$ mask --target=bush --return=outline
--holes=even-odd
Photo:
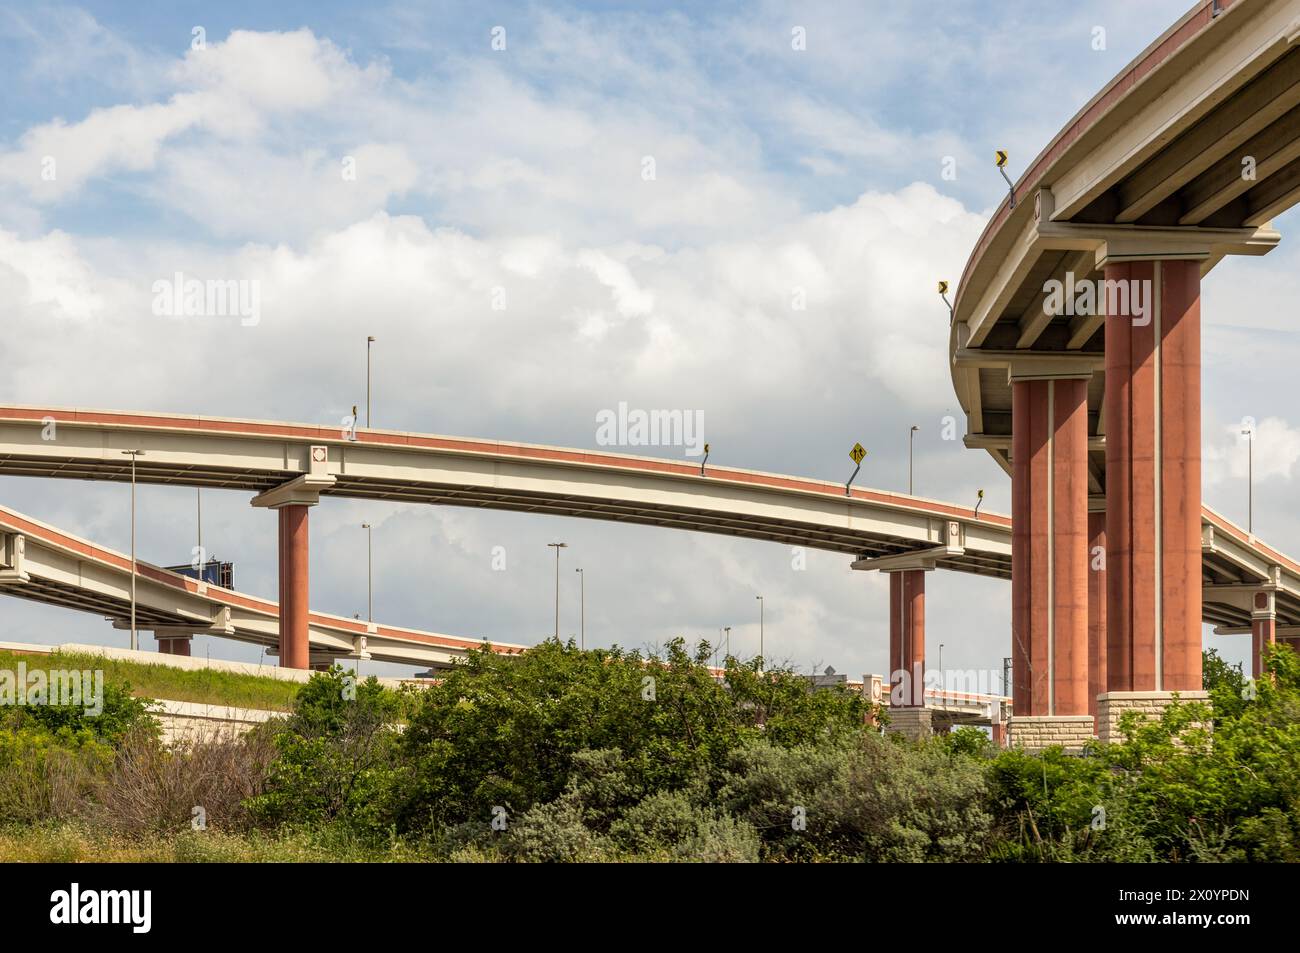
[[[646,857],[716,863],[731,862],[755,862],[759,860],[760,840],[752,825],[696,804],[685,791],[653,793],[634,805],[612,826],[611,837],[626,853]]]
[[[152,702],[132,697],[126,683],[108,682],[103,685],[103,706],[98,714],[88,714],[82,705],[48,705],[0,706],[0,823],[72,819],[85,812],[98,780],[112,761],[115,747],[133,733],[156,739],[160,728],[151,712]]]
[[[50,704],[0,707],[0,728],[18,731],[28,727],[44,729],[63,746],[78,747],[91,741],[116,746],[132,732],[143,732],[157,735],[161,729],[153,713],[155,703],[147,699],[136,698],[131,693],[131,686],[125,682],[104,682],[102,711],[97,714],[88,714],[82,705]]]
[[[697,831],[675,846],[672,853],[673,860],[711,863],[754,863],[759,861],[761,844],[758,833],[749,823],[724,815],[710,815],[700,826]]]
[[[759,743],[735,753],[721,797],[729,812],[748,821],[762,837],[766,856],[783,859],[853,859],[879,862],[966,861],[980,858],[993,820],[980,762],[950,754],[938,740],[921,744],[897,743],[866,732],[833,744],[782,749]]]
[[[388,830],[388,807],[397,769],[399,733],[395,723],[404,710],[404,697],[379,685],[374,677],[359,683],[337,666],[327,672],[315,674],[296,696],[292,717],[269,725],[276,756],[269,769],[263,791],[247,800],[248,811],[259,823],[270,826],[339,824],[378,837]]]
[[[590,830],[583,822],[581,809],[574,799],[561,798],[549,803],[539,804],[523,814],[516,825],[510,827],[510,835],[506,842],[506,854],[513,859],[534,862],[586,862],[604,860],[612,852],[609,840]]]
[[[16,730],[0,731],[0,823],[34,823],[40,821],[73,819],[84,810],[96,781],[111,760],[114,751],[107,744],[86,738],[78,745],[70,745],[47,729],[39,727],[27,727]]]
[[[109,829],[132,835],[210,828],[225,831],[241,831],[251,826],[247,802],[261,792],[274,752],[272,736],[266,731],[253,731],[241,737],[221,735],[186,743],[168,751],[145,732],[129,737],[117,751],[110,770],[99,780],[94,793],[97,804],[90,814]]]
[[[629,808],[611,827],[611,837],[626,852],[648,854],[669,850],[698,835],[711,817],[698,809],[684,791],[660,791],[651,794]]]
[[[401,744],[408,769],[404,802],[397,811],[399,824],[407,829],[454,824],[465,818],[485,816],[497,804],[516,814],[560,797],[580,767],[576,752],[618,750],[627,797],[634,801],[650,791],[680,789],[703,778],[718,778],[732,749],[761,736],[781,745],[801,744],[845,732],[861,732],[867,707],[859,696],[843,691],[810,693],[802,679],[785,670],[760,673],[729,658],[725,686],[704,667],[712,649],[702,643],[692,656],[678,639],[658,658],[615,650],[580,651],[571,643],[547,642],[518,657],[502,658],[485,649],[476,652],[424,695]]]

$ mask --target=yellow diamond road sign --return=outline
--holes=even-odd
[[[996,150],[995,155],[996,163],[999,168],[1003,167],[1006,163],[1008,158],[1007,152],[1003,150]]]
[[[862,460],[866,455],[866,451],[860,443],[855,443],[850,452],[850,456],[855,464],[860,464]]]

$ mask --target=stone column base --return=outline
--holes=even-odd
[[[1137,711],[1145,718],[1159,718],[1175,697],[1184,702],[1208,701],[1209,695],[1204,691],[1169,692],[1165,691],[1137,691],[1133,692],[1107,692],[1097,696],[1097,726],[1099,739],[1107,743],[1118,743],[1124,740],[1118,729],[1119,718],[1127,711]]]
[[[1041,716],[1013,716],[1008,721],[1009,747],[1018,747],[1033,751],[1038,751],[1055,746],[1061,746],[1068,753],[1079,753],[1086,743],[1093,740],[1094,718],[1090,715],[1081,715]]]
[[[914,740],[927,737],[931,734],[931,718],[932,712],[927,708],[916,706],[892,706],[888,708],[889,722],[885,729],[887,733],[898,733]]]

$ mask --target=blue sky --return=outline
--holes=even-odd
[[[939,439],[942,417],[958,412],[946,369],[946,313],[933,293],[936,278],[955,279],[1004,186],[990,158],[1005,147],[1018,174],[1084,102],[1185,10],[1184,1],[1089,3],[716,4],[670,10],[651,4],[180,4],[0,5],[0,314],[7,325],[2,400],[334,422],[364,395],[364,337],[375,334],[377,426],[594,447],[596,413],[619,405],[702,411],[715,462],[843,480],[854,440],[871,450],[860,484],[906,487],[908,427],[917,423],[917,493],[1009,510],[1009,480],[985,455]],[[363,520],[376,523],[380,619],[457,634],[530,642],[550,631],[553,576],[547,540],[567,538],[569,566],[588,565],[588,632],[594,641],[639,645],[731,626],[738,648],[758,639],[753,594],[764,592],[772,654],[853,673],[885,669],[885,580],[850,572],[840,557],[816,554],[796,573],[784,548],[651,529],[503,514],[330,501],[313,513],[314,608],[352,615],[366,604],[353,557]],[[1297,344],[1286,317],[1296,261],[1288,241],[1267,259],[1225,262],[1205,284],[1206,501],[1244,519],[1244,458],[1232,434],[1245,414],[1258,418],[1256,524],[1282,550],[1300,554],[1300,522],[1289,510],[1300,440],[1290,385]],[[996,668],[1006,653],[1010,597],[1005,584],[941,575],[930,581],[930,642],[950,666]],[[121,487],[0,479],[2,502],[111,546],[125,547],[129,531]],[[237,568],[241,588],[275,597],[274,525],[239,495],[210,494],[204,538]],[[264,318],[257,327],[153,315],[150,285],[176,273],[260,281]],[[187,557],[192,493],[146,487],[141,525],[143,558],[164,564]],[[101,621],[5,601],[0,609],[11,639],[109,641],[120,638]],[[489,571],[492,546],[516,553],[506,574]],[[576,630],[576,586],[565,586],[564,629]],[[249,650],[214,642],[212,654],[246,658]],[[57,160],[53,182],[39,175],[47,155]],[[493,289],[505,290],[508,308],[492,309]],[[492,49],[493,28],[504,27],[505,50]],[[809,307],[791,309],[796,287]]]

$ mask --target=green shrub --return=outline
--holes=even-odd
[[[768,857],[790,859],[853,859],[873,861],[965,861],[979,858],[993,821],[980,762],[950,754],[940,742],[897,743],[866,732],[834,743],[786,750],[758,743],[735,753],[721,796],[730,813],[748,821],[761,834]]]
[[[88,714],[84,706],[49,704],[0,707],[0,729],[20,730],[26,727],[44,728],[63,745],[75,748],[92,741],[116,745],[133,732],[146,732],[157,735],[160,727],[153,713],[157,706],[152,700],[133,697],[129,683],[105,680],[103,687],[102,712]]]
[[[506,849],[507,856],[517,860],[533,862],[588,862],[604,860],[612,854],[612,846],[608,840],[584,825],[580,806],[574,799],[561,798],[554,801],[537,805],[526,812],[511,827]]]
[[[517,813],[560,797],[580,767],[576,752],[618,750],[627,797],[634,801],[650,791],[679,789],[720,773],[731,750],[761,736],[779,745],[799,744],[845,732],[861,732],[867,707],[859,696],[846,692],[810,693],[802,679],[787,671],[758,673],[756,663],[744,666],[729,658],[726,685],[720,684],[705,667],[712,650],[704,643],[691,655],[681,640],[673,641],[660,659],[614,649],[585,651],[550,640],[519,657],[504,658],[485,650],[475,652],[422,697],[401,744],[407,766],[405,799],[397,814],[403,826],[457,824],[462,818],[485,816],[495,804]]]
[[[331,671],[314,675],[297,695],[293,714],[285,721],[269,725],[277,755],[270,766],[263,791],[247,800],[250,813],[259,823],[270,826],[338,823],[377,836],[389,828],[388,806],[398,766],[399,734],[396,724],[406,699],[382,686],[372,677],[360,684],[336,665]]]
[[[761,841],[757,831],[747,822],[725,815],[709,815],[702,822],[696,831],[675,846],[672,851],[672,860],[712,863],[754,863],[760,861]]]
[[[77,734],[78,744],[69,744],[66,730],[57,734],[44,727],[30,725],[16,730],[0,730],[0,823],[64,820],[76,817],[84,810],[97,779],[107,768],[113,758],[113,749],[105,742]]]

